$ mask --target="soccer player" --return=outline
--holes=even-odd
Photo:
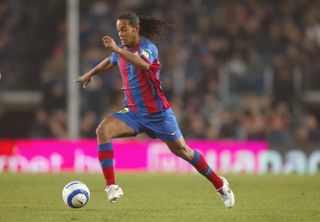
[[[158,138],[165,142],[171,151],[191,164],[204,176],[212,183],[223,201],[225,206],[229,208],[233,207],[235,203],[234,195],[230,188],[226,179],[217,175],[209,166],[201,153],[190,148],[186,143],[182,135],[174,114],[163,92],[160,80],[160,63],[158,57],[158,50],[155,44],[149,40],[162,35],[166,32],[167,24],[163,21],[151,17],[139,16],[132,12],[119,15],[116,24],[116,29],[120,38],[121,44],[117,45],[112,37],[108,36],[104,36],[102,40],[105,47],[112,50],[112,54],[101,62],[95,67],[75,80],[77,82],[81,82],[85,88],[90,82],[92,77],[98,73],[104,71],[111,69],[117,65],[119,67],[123,83],[122,89],[124,93],[124,109],[118,112],[105,116],[97,128],[96,132],[98,143],[98,154],[104,177],[106,181],[106,190],[110,203],[114,202],[123,195],[123,191],[116,183],[114,169],[112,139],[124,137],[135,136],[140,133],[145,132],[150,136],[154,138]]]

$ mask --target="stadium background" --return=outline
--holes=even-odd
[[[101,44],[101,37],[108,34],[116,38],[115,19],[120,12],[131,10],[139,14],[144,14],[161,18],[173,25],[163,39],[157,41],[162,65],[161,76],[166,95],[171,103],[185,138],[195,145],[209,143],[208,147],[195,147],[205,153],[211,165],[219,163],[218,171],[233,173],[290,173],[295,175],[286,178],[233,176],[230,181],[240,185],[235,187],[241,204],[241,191],[248,192],[250,186],[266,184],[265,192],[252,194],[252,201],[259,195],[267,200],[271,193],[278,192],[278,203],[290,201],[294,194],[300,194],[301,189],[315,189],[319,184],[318,174],[320,159],[320,74],[320,2],[316,0],[223,1],[215,0],[125,0],[121,1],[113,0],[79,0],[79,75],[87,71],[111,53]],[[68,156],[65,151],[74,146],[74,158],[79,147],[87,156],[80,156],[81,161],[87,165],[79,170],[75,167],[68,170],[83,172],[98,172],[97,164],[89,162],[96,156],[95,129],[103,114],[116,111],[122,108],[121,80],[117,69],[96,76],[88,89],[79,88],[79,100],[78,139],[70,135],[69,117],[78,113],[68,113],[68,93],[71,86],[68,80],[68,14],[67,2],[60,0],[0,0],[0,68],[2,75],[0,82],[0,170],[1,194],[6,195],[5,188],[9,188],[18,181],[16,175],[5,172],[56,172],[53,163],[58,164],[60,159],[52,159],[48,150]],[[304,221],[318,221],[319,209],[310,207],[320,203],[312,202],[312,197],[319,197],[319,191],[309,195],[301,192],[302,201],[311,200],[302,208],[290,208],[288,215],[272,214],[282,207],[276,205],[273,213],[266,213],[260,199],[253,201],[252,207],[256,206],[256,215],[246,218],[250,211],[239,211],[224,220],[244,218],[248,221],[270,221],[280,215],[285,217],[284,221],[310,216]],[[165,146],[156,147],[158,162],[155,168],[141,169],[154,172],[181,172],[192,171],[165,152]],[[193,180],[200,180],[189,174],[186,181],[183,176],[174,174],[174,178],[167,175],[150,176],[152,180],[169,190],[173,178],[191,186]],[[70,180],[79,178],[100,187],[102,182],[99,175],[69,174],[52,183],[57,187]],[[145,134],[138,136],[140,143],[133,140],[117,141],[118,146],[139,147],[143,143],[157,145],[159,141],[149,141]],[[40,191],[43,177],[21,176],[21,188],[34,185],[31,181],[37,181]],[[190,215],[182,220],[200,219],[188,214],[188,203],[194,199],[184,200],[180,194],[182,206],[180,215]],[[270,186],[276,187],[284,184],[287,180],[292,192],[282,196],[279,190],[268,190]],[[180,221],[155,212],[149,221],[163,217],[168,221]],[[138,173],[130,176],[133,182],[149,181]],[[228,170],[220,168],[225,157],[234,167]],[[264,143],[260,151],[248,146],[240,148],[245,143],[249,144]],[[8,216],[0,216],[0,220],[8,221],[18,215],[8,210]],[[296,176],[295,172],[317,174],[307,178]],[[132,187],[125,174],[120,174],[120,180],[127,182],[128,190]],[[123,221],[140,221],[138,215],[135,220],[123,213]],[[121,210],[132,212],[128,202]],[[226,144],[237,143],[238,149],[234,150]],[[56,219],[57,215],[49,213],[48,221]],[[74,214],[69,214],[69,220],[80,219]],[[44,163],[38,156],[43,155],[50,163]],[[216,206],[215,213],[224,216]],[[143,205],[147,209],[152,203]],[[207,199],[207,206],[213,204]],[[218,142],[223,148],[217,148]],[[160,209],[167,209],[163,204]],[[220,152],[230,150],[227,154]]]
[[[318,61],[320,41],[319,26],[319,3],[315,1],[234,1],[227,2],[215,1],[173,1],[158,0],[150,2],[146,1],[80,1],[80,74],[88,70],[109,54],[101,45],[101,37],[107,33],[116,37],[114,25],[116,15],[122,11],[133,10],[140,14],[154,15],[175,25],[166,36],[158,41],[162,65],[162,78],[166,94],[172,104],[186,138],[211,139],[235,138],[243,140],[266,139],[271,143],[289,144],[319,142],[320,138],[318,101],[316,94],[320,88],[319,65]],[[0,84],[1,126],[0,134],[2,138],[68,138],[66,115],[67,107],[66,9],[64,1],[30,1],[1,1],[1,40],[0,57],[3,79]],[[89,89],[81,90],[81,102],[80,137],[91,138],[95,137],[95,128],[104,111],[110,112],[121,108],[122,96],[120,91],[121,81],[116,69],[111,73],[98,75]],[[19,92],[24,92],[24,101],[19,100]]]
[[[304,151],[307,155],[315,149],[320,140],[319,112],[320,68],[318,60],[320,41],[320,7],[318,1],[178,1],[157,0],[151,1],[79,1],[79,75],[93,67],[101,60],[111,53],[101,45],[101,37],[106,34],[116,37],[114,23],[118,12],[132,10],[140,14],[147,14],[164,19],[173,26],[164,38],[157,41],[162,65],[161,78],[168,98],[172,105],[185,137],[191,139],[219,140],[223,139],[248,140],[266,140],[270,146],[282,152],[297,148]],[[1,35],[0,62],[3,78],[0,84],[0,138],[12,139],[21,138],[43,138],[66,139],[72,137],[68,130],[77,128],[76,138],[94,138],[96,127],[103,114],[119,110],[122,106],[121,79],[116,68],[109,73],[97,75],[88,89],[81,89],[79,105],[74,113],[68,113],[67,103],[76,99],[68,99],[70,84],[67,80],[68,66],[68,50],[67,39],[68,31],[67,9],[65,1],[13,1],[1,1]],[[76,126],[69,126],[68,118],[79,115]],[[144,134],[139,138],[147,138]]]
[[[121,12],[131,10],[141,14],[151,15],[165,20],[173,26],[164,38],[157,41],[162,65],[161,78],[165,89],[165,93],[172,105],[184,135],[188,139],[253,141],[260,140],[266,141],[271,149],[275,149],[283,155],[289,150],[297,150],[303,152],[297,155],[305,159],[316,150],[320,140],[319,112],[320,66],[318,61],[320,41],[320,7],[318,1],[200,1],[97,1],[89,1],[79,0],[79,27],[78,62],[73,65],[78,75],[89,70],[111,53],[101,45],[101,37],[106,34],[117,37],[114,26],[116,16]],[[120,110],[122,106],[121,79],[116,68],[109,73],[96,76],[90,86],[85,90],[68,81],[68,54],[68,33],[74,24],[68,23],[68,9],[65,1],[39,1],[35,0],[15,1],[0,1],[1,29],[0,66],[3,76],[0,85],[0,138],[9,140],[22,138],[41,139],[95,138],[95,129],[103,114]],[[76,100],[79,102],[72,109],[67,106]],[[73,92],[70,88],[80,91],[77,96],[70,96]],[[143,139],[148,137],[142,134],[138,138]],[[316,163],[320,154],[316,152]],[[72,116],[73,124],[69,121]]]

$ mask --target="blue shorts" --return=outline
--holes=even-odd
[[[157,113],[145,113],[133,112],[126,108],[118,112],[110,114],[116,118],[124,122],[132,128],[134,129],[136,134],[143,133],[141,132],[146,132],[150,137],[154,138],[158,138],[162,140],[176,140],[182,135],[175,117],[173,112],[170,108],[164,111]]]

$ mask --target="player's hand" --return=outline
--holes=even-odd
[[[113,51],[117,51],[118,47],[119,48],[115,42],[114,39],[109,36],[107,36],[107,35],[103,37],[102,40],[105,47],[111,49]]]
[[[86,88],[89,83],[90,83],[92,76],[93,75],[89,72],[85,73],[85,74],[80,76],[75,80],[74,80],[75,82],[83,84],[83,88]]]

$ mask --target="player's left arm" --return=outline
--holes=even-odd
[[[158,57],[158,51],[157,47],[153,44],[144,44],[140,47],[139,52],[139,54],[141,58],[142,58],[151,66],[153,63]]]
[[[109,36],[104,36],[103,39],[103,43],[105,47],[109,48],[123,58],[123,59],[137,67],[143,70],[149,70],[150,66],[148,62],[147,62],[142,58],[138,55],[130,52],[117,46],[117,45],[113,39]]]

